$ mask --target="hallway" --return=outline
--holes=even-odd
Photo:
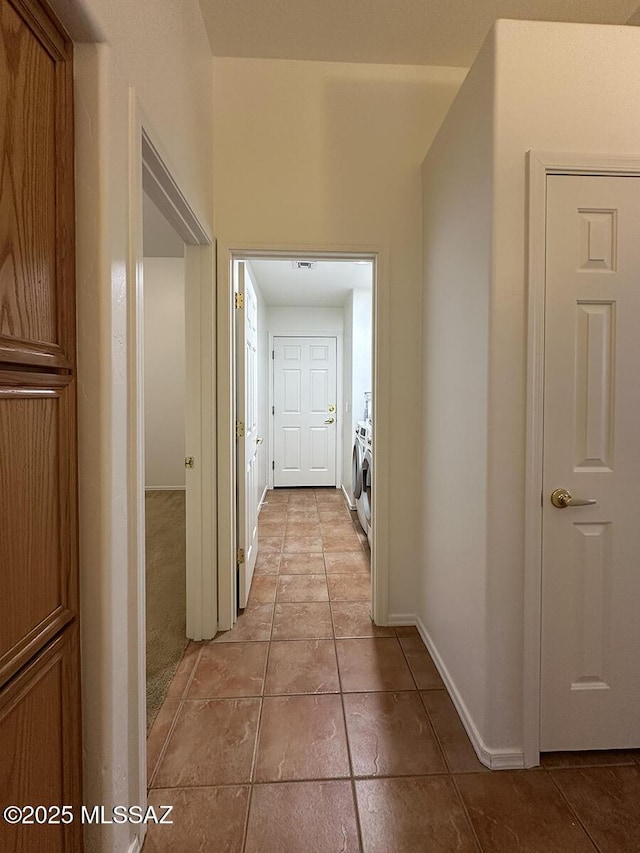
[[[368,545],[336,489],[292,489],[272,491],[260,516],[260,551],[248,606],[233,629],[210,642],[190,643],[147,742],[151,806],[173,805],[173,826],[150,826],[144,853],[259,853],[334,853],[363,850],[367,853],[440,853],[475,851],[561,853],[597,850],[618,853],[640,850],[640,830],[635,816],[640,794],[640,756],[637,751],[547,756],[541,770],[489,772],[479,762],[416,628],[377,628],[369,619],[370,579]]]

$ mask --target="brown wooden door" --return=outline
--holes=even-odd
[[[71,42],[48,9],[38,0],[0,0],[0,805],[46,806],[55,819],[55,807],[72,806],[74,821],[41,825],[42,812],[29,824],[8,825],[0,816],[0,850],[20,853],[78,853],[82,848],[78,606],[75,366],[74,210],[73,201],[73,78]]]

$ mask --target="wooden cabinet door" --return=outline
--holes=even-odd
[[[77,676],[78,645],[76,625],[71,625],[0,691],[0,802],[3,808],[8,805],[57,807],[71,805],[73,822],[41,824],[42,814],[33,817],[33,823],[12,826],[0,818],[0,850],[15,853],[76,853],[82,850],[82,834],[80,777],[77,771],[80,761],[79,721],[75,699],[78,691]],[[48,810],[47,817],[57,818],[56,810]]]
[[[47,367],[70,368],[75,364],[74,293],[73,125],[72,46],[44,7],[33,0],[0,0],[0,187],[0,362],[40,365]]]
[[[0,851],[15,853],[78,853],[82,850],[81,797],[82,785],[78,632],[78,599],[75,370],[73,79],[72,44],[42,0],[0,0],[0,804],[21,806],[72,807],[75,818],[72,823],[11,825],[0,819]]]

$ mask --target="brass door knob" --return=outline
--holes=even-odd
[[[334,418],[330,418],[326,420],[323,422],[326,424],[332,424],[336,421],[335,420]]]
[[[595,505],[597,500],[593,499],[588,499],[574,498],[568,490],[563,488],[558,488],[551,493],[550,500],[554,507],[558,508],[562,508],[582,506]]]

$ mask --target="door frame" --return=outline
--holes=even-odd
[[[283,332],[269,332],[268,338],[269,352],[274,351],[274,337],[315,338],[331,338],[336,340],[336,407],[340,426],[342,426],[343,408],[343,332],[335,331],[331,332],[325,331],[315,333],[305,332],[297,334],[289,331]],[[269,366],[268,409],[269,413],[269,442],[270,458],[274,459],[274,415],[272,414],[274,403],[274,390],[275,368],[274,361],[270,358]],[[342,435],[340,431],[340,440],[336,439],[336,479],[341,479],[343,459]],[[274,489],[274,470],[267,465],[268,481],[268,489]],[[336,489],[340,488],[339,484],[335,484]]]
[[[540,725],[542,613],[542,542],[543,436],[545,329],[547,177],[553,174],[587,176],[640,176],[640,160],[613,156],[529,150],[527,154],[528,182],[528,296],[525,491],[523,704],[523,743],[525,767],[537,766],[540,759]]]
[[[149,195],[185,243],[185,323],[190,342],[187,352],[186,373],[186,451],[197,459],[189,489],[190,505],[186,533],[189,558],[186,565],[187,635],[193,639],[211,638],[217,630],[217,587],[215,580],[216,529],[215,524],[215,458],[213,432],[215,421],[215,376],[212,350],[215,330],[214,298],[215,244],[201,224],[167,165],[167,160],[152,133],[135,91],[129,89],[129,227],[128,288],[128,486],[131,511],[129,518],[129,623],[132,627],[131,665],[135,673],[138,690],[134,700],[137,723],[137,744],[131,744],[138,757],[138,791],[140,804],[147,801],[146,738],[145,487],[144,434],[144,373],[143,190]]]
[[[382,246],[332,245],[300,245],[246,244],[219,238],[218,243],[217,268],[217,427],[218,587],[218,630],[229,630],[236,620],[235,597],[236,552],[235,375],[235,343],[232,270],[234,261],[258,259],[370,260],[373,268],[373,315],[372,319],[373,377],[373,415],[376,426],[376,477],[374,483],[375,516],[373,527],[372,568],[372,616],[377,625],[387,625],[389,613],[389,504],[390,392],[389,362],[390,350],[388,250]]]

